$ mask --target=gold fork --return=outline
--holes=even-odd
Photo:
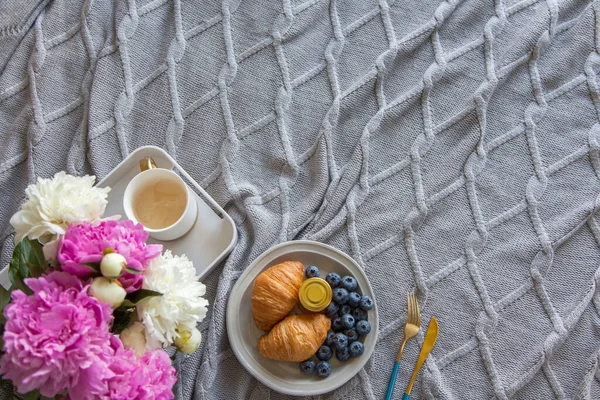
[[[404,338],[398,352],[386,394],[385,400],[391,400],[393,393],[403,351],[405,345],[408,340],[416,336],[420,329],[420,313],[417,299],[413,293],[407,293],[407,302],[408,306],[407,317],[404,329]]]

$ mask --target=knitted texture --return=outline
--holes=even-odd
[[[414,399],[600,399],[600,269],[600,86],[600,3],[575,0],[416,0],[200,0],[86,0],[4,0],[0,5],[0,213],[1,266],[7,264],[14,241],[9,219],[24,199],[24,188],[38,176],[48,177],[60,170],[103,177],[134,149],[147,143],[163,147],[234,217],[240,235],[238,244],[228,259],[206,279],[211,309],[202,325],[203,345],[194,355],[176,357],[179,379],[175,388],[178,399],[286,399],[262,385],[241,367],[227,341],[225,318],[228,295],[243,270],[257,255],[281,241],[304,238],[328,243],[350,254],[369,276],[379,305],[380,333],[373,357],[355,378],[323,399],[380,399],[384,395],[405,319],[407,290],[417,293],[424,324],[435,314],[441,334],[414,387]],[[423,340],[424,329],[406,347],[396,395],[401,395]]]

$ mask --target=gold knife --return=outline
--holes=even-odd
[[[408,400],[414,383],[421,367],[434,346],[438,335],[438,326],[436,318],[432,315],[420,353],[411,378],[405,392],[402,400]]]

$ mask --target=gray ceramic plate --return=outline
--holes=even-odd
[[[301,374],[298,363],[289,363],[270,360],[262,357],[258,351],[257,343],[260,336],[266,333],[257,329],[253,321],[251,307],[251,292],[254,279],[264,270],[279,263],[292,260],[301,262],[306,266],[315,265],[319,267],[323,278],[328,272],[337,272],[340,276],[351,275],[355,277],[359,286],[358,291],[375,299],[371,286],[366,276],[355,261],[344,253],[330,246],[310,241],[291,241],[274,246],[258,257],[240,276],[230,295],[227,308],[227,329],[229,341],[236,356],[242,365],[255,377],[264,384],[274,390],[286,394],[299,396],[318,395],[334,390],[344,384],[360,371],[371,356],[377,340],[378,326],[377,305],[368,312],[368,318],[373,330],[364,339],[365,353],[342,364],[333,357],[331,361],[332,373],[328,378],[322,379],[314,375],[308,376]]]

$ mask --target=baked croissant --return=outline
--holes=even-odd
[[[296,306],[298,302],[298,293],[303,281],[304,267],[302,263],[297,261],[287,261],[271,267],[262,273],[255,279],[252,290],[251,304],[254,322],[259,329],[264,331],[268,331],[277,323],[289,314]]]
[[[259,351],[264,357],[275,360],[293,362],[301,362],[311,357],[316,352],[326,339],[331,323],[330,319],[322,314],[303,314],[289,316],[274,326],[270,332],[259,339],[258,346]]]

